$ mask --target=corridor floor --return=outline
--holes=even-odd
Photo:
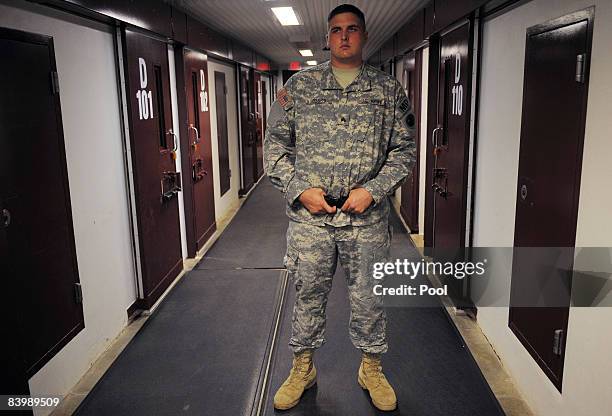
[[[371,406],[368,395],[355,382],[360,353],[351,345],[347,328],[349,309],[343,272],[338,268],[327,309],[327,343],[314,355],[318,373],[318,385],[305,393],[299,405],[289,411],[279,412],[272,408],[272,397],[288,373],[291,362],[291,353],[287,346],[294,295],[293,285],[282,268],[287,224],[282,196],[264,178],[251,194],[229,226],[196,267],[183,277],[81,404],[76,415],[259,415],[348,415],[353,416],[383,414],[406,415],[503,415],[503,412],[462,339],[437,300],[430,304],[387,308],[389,351],[383,358],[385,372],[398,395],[398,409],[393,412],[379,412]],[[419,258],[398,218],[393,213],[391,219],[394,230],[392,258]]]

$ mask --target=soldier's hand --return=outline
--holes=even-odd
[[[324,198],[325,194],[324,190],[320,188],[309,188],[303,192],[299,197],[299,201],[304,205],[311,214],[320,214],[329,213],[331,214],[336,212],[336,207],[329,206]]]
[[[369,191],[364,188],[356,188],[351,190],[347,199],[341,208],[342,211],[351,213],[360,214],[364,212],[372,203],[374,201],[372,196]]]

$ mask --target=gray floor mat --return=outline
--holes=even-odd
[[[226,415],[249,414],[253,406],[274,320],[274,309],[279,293],[282,272],[277,270],[233,271],[193,271],[183,278],[118,358],[81,405],[76,414],[81,415]]]
[[[250,195],[242,207],[220,237],[196,267],[198,269],[258,268],[282,268],[286,245],[285,236],[288,220],[285,214],[285,202],[281,193],[272,186],[268,178],[264,177]]]
[[[294,301],[294,289],[292,280],[288,285],[280,332],[277,339],[263,415],[348,415],[353,416],[385,414],[421,416],[473,416],[477,415],[488,416],[504,414],[471,355],[435,297],[429,307],[387,307],[389,351],[383,358],[385,373],[395,389],[398,397],[398,409],[393,412],[379,412],[371,404],[367,393],[362,390],[356,381],[361,353],[353,347],[348,335],[349,307],[344,273],[338,268],[327,308],[326,343],[315,355],[315,361],[318,372],[318,381],[316,386],[306,392],[300,402],[295,408],[285,411],[274,411],[272,402],[274,393],[287,376],[291,364],[292,354],[287,345],[290,336],[291,314]],[[392,258],[417,258],[415,250],[409,248],[408,236],[399,225],[399,220],[394,214],[391,219],[395,231],[392,247]]]

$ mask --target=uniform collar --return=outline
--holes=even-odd
[[[371,80],[368,72],[366,69],[366,64],[363,63],[360,71],[356,78],[346,87],[346,92],[355,91],[367,91],[371,89]],[[322,72],[321,89],[326,90],[344,90],[337,81],[333,73],[330,60],[323,64]]]

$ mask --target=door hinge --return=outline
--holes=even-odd
[[[578,54],[576,60],[576,74],[575,78],[576,82],[583,83],[584,83],[585,74],[584,76],[585,68],[585,54]]]
[[[54,94],[58,94],[60,92],[59,79],[57,71],[51,71],[50,76],[51,74],[51,85],[52,91]]]
[[[553,354],[559,356],[561,356],[563,352],[564,329],[558,329],[554,331],[553,348]]]
[[[227,87],[224,83],[223,88],[224,95],[227,95]]]
[[[231,178],[232,174],[232,172],[230,168],[228,171],[228,177]]]
[[[82,295],[82,291],[81,284],[79,283],[75,283],[75,299],[77,304],[82,304],[82,299],[83,301]]]

